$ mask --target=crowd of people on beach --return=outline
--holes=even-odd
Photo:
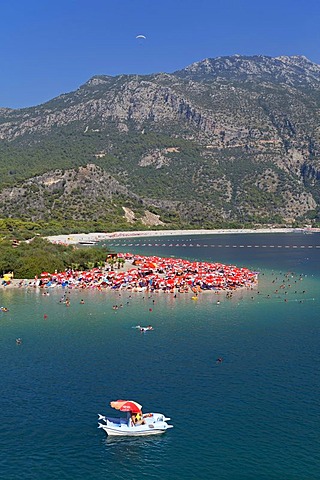
[[[56,273],[43,272],[40,278],[36,278],[33,285],[43,287],[52,287],[59,286],[71,288],[120,289],[135,291],[150,292],[157,291],[185,293],[189,291],[196,293],[205,290],[233,290],[243,287],[251,288],[257,283],[258,273],[248,269],[220,263],[196,262],[174,258],[163,258],[155,256],[145,256],[126,253],[118,253],[117,257],[123,259],[130,268],[126,270],[113,270],[106,263],[106,268],[96,268],[86,271],[81,271],[70,269]]]

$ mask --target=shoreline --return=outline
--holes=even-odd
[[[147,237],[180,236],[190,235],[241,234],[255,234],[278,233],[295,233],[312,232],[319,233],[320,229],[300,228],[261,228],[257,229],[210,229],[206,230],[202,229],[188,230],[176,230],[134,231],[112,232],[111,233],[103,232],[70,234],[47,236],[43,237],[53,243],[59,243],[67,245],[72,245],[81,244],[88,245],[107,240],[128,238]]]
[[[44,295],[48,294],[45,289],[50,288],[66,287],[68,289],[85,289],[110,290],[136,292],[156,293],[162,291],[166,293],[186,293],[190,292],[194,294],[193,299],[197,299],[197,295],[204,290],[220,291],[225,290],[231,292],[244,287],[251,288],[258,283],[258,273],[243,267],[239,268],[233,265],[226,265],[221,263],[201,262],[197,261],[193,262],[182,259],[170,259],[154,256],[145,256],[119,253],[117,256],[119,261],[118,269],[109,268],[94,268],[84,271],[70,269],[54,273],[44,272],[33,280],[23,279],[15,279],[4,285],[4,288],[10,287],[21,288],[44,288]],[[121,270],[120,259],[124,268]]]
[[[136,231],[104,232],[81,233],[73,234],[63,234],[43,237],[53,243],[67,245],[77,245],[81,244],[89,246],[90,245],[94,246],[99,242],[106,240],[119,240],[128,238],[161,237],[177,236],[198,235],[210,235],[233,234],[265,234],[274,233],[278,234],[295,233],[320,233],[320,228],[300,227],[302,228],[270,228],[248,229],[212,229],[174,230]],[[0,285],[4,289],[12,287],[18,288],[22,286],[25,288],[33,288],[37,286],[33,284],[34,279],[23,279],[13,278],[10,284],[4,285]],[[127,264],[121,271],[127,271],[131,267]]]

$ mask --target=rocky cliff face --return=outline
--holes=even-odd
[[[64,185],[63,193],[52,204],[74,202],[70,192],[77,190],[80,171],[69,173],[81,166],[85,169],[90,191],[96,192],[91,201],[95,203],[102,195],[112,199],[117,191],[125,203],[126,199],[157,209],[157,214],[176,215],[187,224],[213,224],[235,220],[252,222],[302,219],[306,216],[317,218],[320,198],[320,67],[301,56],[272,58],[263,56],[245,57],[236,55],[197,62],[178,72],[145,76],[94,77],[76,91],[59,97],[43,105],[21,110],[0,109],[0,172],[2,176],[1,215],[19,214],[20,207],[37,201],[43,216],[48,208],[40,194],[39,175],[55,176],[51,171],[60,171],[54,192]],[[102,192],[92,172],[92,165],[100,166],[100,177],[109,178],[110,188]],[[102,214],[97,202],[96,216]],[[32,211],[32,219],[37,217],[36,211]],[[31,184],[34,196],[31,202]],[[66,179],[65,169],[70,170]],[[50,198],[48,187],[46,197]],[[57,209],[51,209],[52,216]]]
[[[310,86],[318,88],[320,83],[320,66],[313,63],[303,56],[282,56],[274,58],[260,55],[248,57],[237,55],[227,57],[220,57],[212,59],[206,59],[202,61],[194,63],[182,70],[174,73],[180,77],[201,81],[206,81],[220,78],[225,80],[238,81],[269,82],[273,84],[277,83],[289,86]]]

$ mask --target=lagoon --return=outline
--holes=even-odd
[[[115,250],[235,264],[260,271],[259,286],[254,290],[242,290],[228,300],[224,293],[203,292],[197,302],[192,302],[190,294],[173,295],[158,293],[149,298],[140,293],[83,291],[71,291],[71,307],[60,304],[61,290],[54,290],[44,297],[39,290],[1,289],[1,304],[10,308],[9,312],[0,314],[1,382],[0,417],[0,479],[103,479],[161,479],[289,479],[318,479],[320,475],[319,373],[320,235],[287,234],[213,235],[111,240],[103,242]],[[153,438],[109,439],[97,426],[97,413],[110,414],[109,402],[118,398],[130,398],[142,403],[145,411],[160,411],[171,417],[174,428],[162,436]],[[132,326],[153,324],[154,331],[142,334]],[[23,345],[15,345],[16,337],[22,337]],[[221,364],[215,363],[218,357],[224,358]],[[115,304],[123,306],[117,310],[112,309]]]

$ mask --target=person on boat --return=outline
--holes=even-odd
[[[143,418],[142,420],[142,415],[141,413],[137,413],[135,416],[135,424],[136,426],[141,425],[144,423]]]
[[[136,423],[136,416],[133,412],[131,415],[131,424],[133,427]]]

